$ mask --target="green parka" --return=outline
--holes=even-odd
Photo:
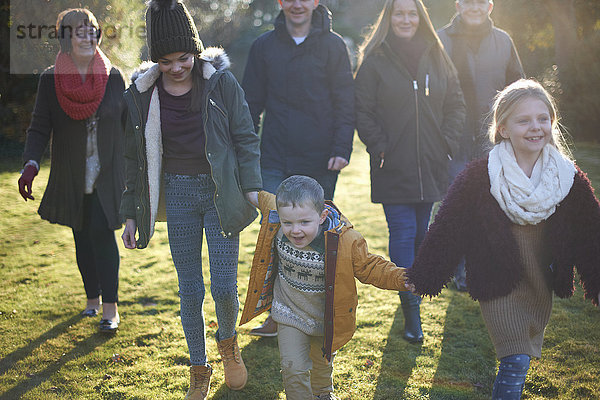
[[[448,188],[448,160],[456,154],[465,119],[465,107],[462,93],[454,66],[441,48],[431,39],[419,62],[417,78],[413,79],[399,56],[384,42],[367,56],[358,70],[355,83],[356,105],[356,121],[359,137],[366,144],[371,160],[371,197],[373,202],[396,204],[440,201]],[[385,152],[383,164],[379,154]]]
[[[222,49],[208,48],[200,54],[204,83],[202,118],[206,137],[205,144],[206,155],[211,167],[211,175],[216,187],[214,200],[224,236],[230,237],[238,233],[253,221],[258,214],[255,209],[245,198],[244,192],[261,189],[262,185],[259,162],[259,137],[255,132],[243,91],[233,75],[227,69],[231,63]],[[160,106],[156,84],[160,71],[157,64],[151,64],[150,68],[137,77],[124,95],[128,109],[125,156],[126,170],[126,185],[121,204],[121,214],[127,219],[136,219],[138,233],[137,248],[145,248],[153,234],[155,221],[165,221],[164,192],[162,188],[162,139],[160,117]]]

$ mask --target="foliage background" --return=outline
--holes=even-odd
[[[600,62],[600,2],[593,0],[503,0],[496,3],[492,16],[497,26],[507,31],[513,37],[523,62],[527,76],[536,78],[544,83],[558,99],[564,123],[577,141],[600,141],[600,133],[596,127],[600,125]],[[260,34],[270,29],[279,11],[276,0],[185,0],[194,17],[205,45],[224,47],[231,56],[234,74],[241,80],[250,43]],[[11,15],[8,0],[0,3],[0,140],[0,154],[20,154],[34,103],[38,76],[34,72],[30,75],[9,75],[9,47]],[[84,1],[62,0],[20,0],[29,4],[27,18],[34,21],[37,16],[55,16],[63,9],[70,7],[86,7],[93,11],[102,26],[111,26],[118,30],[133,26],[138,27],[144,24],[144,2],[140,0],[88,0]],[[346,38],[352,52],[361,41],[367,26],[375,21],[384,0],[321,0],[334,14],[334,29]],[[146,56],[144,35],[130,35],[117,39],[105,39],[101,46],[112,61],[129,76],[136,65]],[[454,13],[454,0],[425,0],[436,28],[440,28],[448,22]],[[39,49],[47,54],[50,64],[58,49],[56,40],[40,40]]]

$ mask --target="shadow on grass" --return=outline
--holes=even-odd
[[[23,380],[11,389],[3,393],[0,393],[0,400],[12,400],[21,398],[23,395],[37,387],[49,379],[56,373],[66,364],[90,353],[97,347],[115,336],[106,333],[96,332],[86,339],[78,343],[73,349],[61,356],[59,360],[47,366],[45,369],[38,372],[30,378]],[[45,342],[53,339],[67,332],[68,327],[80,321],[84,317],[77,315],[59,324],[40,336],[29,344],[9,354],[0,361],[0,374],[6,373],[18,362],[31,355],[34,349],[38,347]]]
[[[34,349],[40,346],[41,344],[57,337],[61,334],[65,333],[68,327],[77,323],[85,317],[78,314],[59,324],[54,326],[54,327],[26,345],[5,356],[0,362],[0,375],[6,374],[16,363],[30,355]]]
[[[380,371],[375,392],[373,399],[400,399],[406,388],[408,379],[410,378],[412,371],[416,366],[416,359],[421,354],[422,348],[422,344],[410,344],[402,338],[404,327],[404,318],[401,306],[398,306],[394,318],[387,340],[386,346],[383,352]]]
[[[259,339],[253,340],[240,350],[248,372],[248,382],[246,386],[243,390],[237,391],[230,390],[224,383],[214,393],[212,399],[217,400],[250,399],[273,400],[278,398],[280,392],[284,391],[280,370],[280,365],[277,338],[257,338]]]
[[[433,380],[433,384],[429,394],[430,399],[458,400],[469,399],[489,399],[491,395],[491,388],[495,374],[496,363],[495,352],[488,335],[486,326],[481,316],[478,303],[472,300],[467,293],[463,293],[450,289],[446,289],[446,295],[449,299],[445,319],[441,347],[441,353]]]

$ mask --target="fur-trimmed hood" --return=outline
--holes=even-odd
[[[226,70],[230,68],[231,64],[230,60],[224,49],[216,47],[208,47],[199,56],[200,60],[204,61],[202,66],[203,76],[204,80],[209,80],[216,72]],[[137,90],[142,93],[153,87],[160,74],[160,72],[158,64],[150,61],[145,61],[133,72],[131,79]]]

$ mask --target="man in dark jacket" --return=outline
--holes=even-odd
[[[261,147],[261,165],[263,176],[263,189],[274,193],[279,184],[287,177],[297,174],[311,176],[323,186],[326,199],[332,200],[339,171],[347,165],[350,158],[354,128],[354,94],[352,74],[347,48],[342,38],[331,30],[331,13],[316,0],[279,0],[282,10],[275,22],[275,29],[260,36],[252,45],[242,83],[257,132],[261,123],[261,113],[266,112],[262,124]]]
[[[456,0],[457,13],[450,22],[437,33],[457,69],[466,105],[465,130],[459,153],[450,161],[449,170],[451,183],[464,168],[467,162],[485,155],[491,147],[487,135],[487,119],[496,93],[514,81],[525,77],[522,65],[511,37],[505,32],[495,27],[490,17],[493,7],[493,0]],[[464,263],[460,264],[455,277],[455,284],[459,290],[466,290]]]
[[[256,130],[262,125],[261,142],[261,168],[264,190],[274,193],[281,182],[291,175],[307,175],[318,181],[324,189],[325,199],[332,200],[339,171],[347,165],[351,156],[354,127],[354,94],[353,79],[347,47],[342,38],[332,30],[332,20],[330,11],[317,0],[278,0],[282,9],[275,22],[275,28],[257,38],[251,48],[242,83]],[[276,336],[276,326],[269,317],[261,329],[251,333],[263,336]],[[264,110],[265,114],[261,125],[261,115]]]

